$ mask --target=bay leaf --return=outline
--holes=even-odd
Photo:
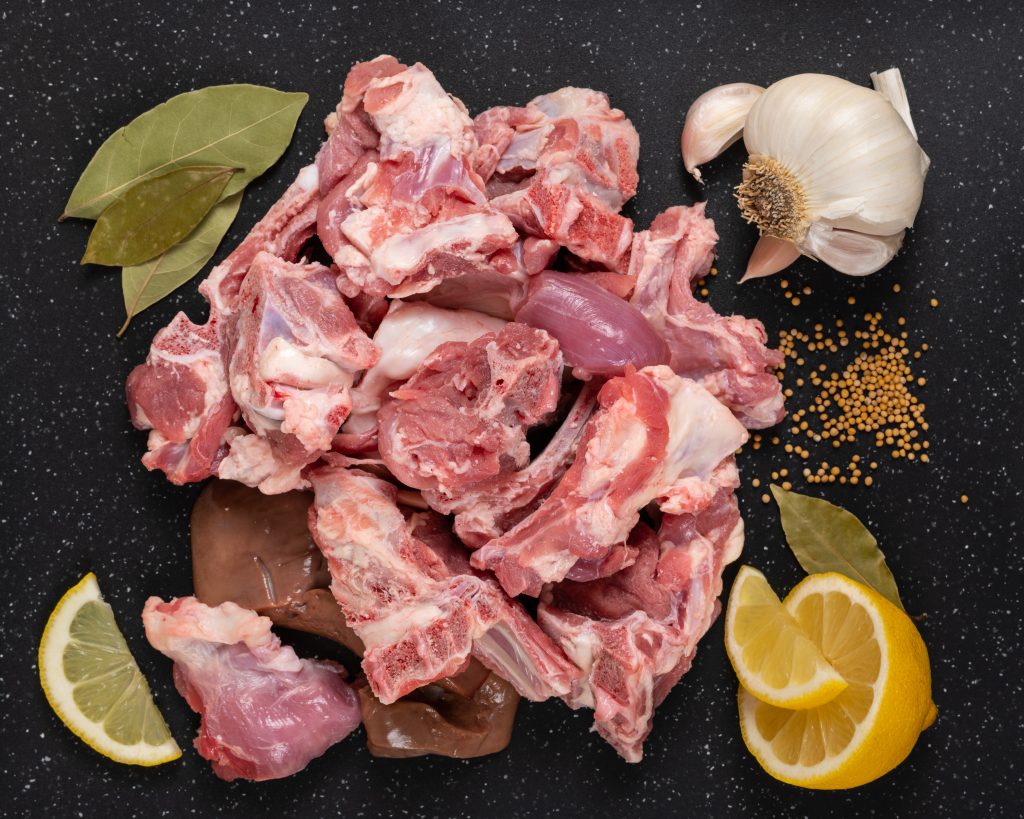
[[[308,100],[308,94],[283,92],[263,86],[240,84],[213,86],[178,95],[146,112],[112,134],[100,147],[78,181],[60,219],[72,217],[95,219],[119,196],[142,180],[182,167],[197,165],[214,165],[238,168],[223,192],[225,198],[239,191],[273,164],[289,145],[299,115]]]
[[[86,250],[81,262],[112,266],[134,266],[156,257],[190,234],[217,202],[234,172],[234,168],[215,166],[183,168],[144,180],[116,199],[100,216],[91,232]]]
[[[772,484],[771,491],[779,507],[782,525],[788,544],[802,567],[807,573],[837,572],[873,588],[897,606],[903,608],[894,578],[874,537],[856,516],[844,509],[821,499],[786,490]]]
[[[126,320],[117,335],[123,335],[132,318],[195,276],[205,265],[213,255],[236,215],[244,192],[240,191],[215,205],[191,235],[159,256],[142,264],[126,267],[122,270],[122,285],[126,314]]]

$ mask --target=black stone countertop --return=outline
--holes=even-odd
[[[1020,2],[949,0],[923,3],[797,2],[449,2],[265,3],[67,2],[4,3],[0,16],[0,203],[4,436],[0,466],[2,629],[0,648],[0,812],[7,816],[837,816],[966,817],[1019,815],[1022,789],[1021,561],[1020,316],[1022,307],[1024,51]],[[632,119],[641,134],[641,189],[627,211],[643,228],[660,209],[706,196],[722,240],[709,300],[719,309],[761,318],[771,334],[881,311],[888,328],[904,315],[910,343],[931,346],[914,368],[923,377],[931,463],[881,460],[872,487],[833,484],[808,488],[860,515],[883,545],[909,611],[928,615],[919,625],[931,653],[939,718],[898,771],[853,792],[817,793],[784,786],[762,772],[740,741],[732,676],[717,622],[703,642],[692,670],[659,709],[644,763],[630,767],[588,730],[590,715],[554,702],[524,706],[508,751],[475,761],[372,759],[359,732],[287,781],[225,784],[189,746],[199,721],[173,689],[169,662],[147,645],[138,616],[146,596],[189,594],[188,514],[198,487],[176,488],[140,467],[145,436],[130,429],[123,401],[123,379],[145,355],[152,334],[180,308],[201,320],[206,308],[192,283],[138,317],[123,340],[113,336],[123,318],[117,272],[77,267],[89,226],[55,221],[75,180],[103,138],[134,116],[181,91],[213,84],[249,81],[311,93],[292,145],[277,166],[252,186],[218,259],[238,240],[315,152],[349,64],[383,52],[426,64],[474,113],[494,104],[515,104],[568,84],[600,88]],[[743,157],[738,147],[707,168],[705,191],[685,177],[677,151],[683,115],[693,97],[730,80],[764,84],[801,71],[822,71],[867,84],[870,71],[901,66],[922,144],[932,159],[922,211],[902,253],[888,268],[866,279],[847,278],[804,260],[786,274],[791,286],[814,290],[794,308],[775,278],[735,286],[756,236],[738,216],[732,194]],[[75,739],[49,710],[38,683],[35,650],[48,614],[62,592],[90,570],[94,570],[185,754],[181,761],[152,771],[112,764]],[[748,544],[741,561],[760,567],[783,593],[802,576],[782,539],[775,508],[760,501],[772,469],[791,468],[801,490],[800,461],[769,442],[740,456]],[[843,451],[872,457],[873,441]]]

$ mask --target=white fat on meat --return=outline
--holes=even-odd
[[[343,428],[345,432],[362,433],[376,426],[376,415],[388,387],[411,377],[427,357],[441,344],[454,341],[469,342],[489,332],[497,332],[505,325],[505,321],[471,310],[445,309],[421,302],[406,303],[395,299],[373,337],[374,344],[382,351],[378,362],[366,372],[358,386],[351,391],[353,409]]]
[[[472,155],[476,145],[471,119],[462,103],[446,93],[431,71],[418,63],[397,74],[372,80],[367,87],[364,100],[371,118],[381,135],[381,155],[388,158],[403,150],[420,151],[432,144],[447,142],[452,156]]]

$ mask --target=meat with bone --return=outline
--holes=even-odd
[[[541,422],[556,408],[560,391],[563,362],[557,342],[546,332],[511,322],[497,332],[484,335],[470,342],[448,342],[436,348],[406,383],[394,391],[378,413],[381,458],[395,477],[413,488],[437,490],[451,496],[463,488],[527,466],[531,450],[526,439],[527,428]]]
[[[618,574],[588,583],[563,582],[546,591],[538,610],[539,623],[585,673],[565,699],[569,706],[594,708],[594,728],[629,762],[641,761],[644,741],[651,730],[654,710],[692,664],[698,642],[718,614],[722,569],[739,556],[743,541],[743,526],[733,492],[734,485],[724,485],[703,509],[680,516],[666,515],[657,536],[641,523],[630,538],[640,551],[635,563]],[[735,475],[735,468],[728,462],[721,468]]]
[[[340,270],[337,286],[348,296],[364,293],[402,297],[429,290],[443,279],[496,270],[490,257],[508,251],[519,238],[507,217],[488,207],[481,178],[472,170],[477,144],[472,122],[460,102],[446,94],[432,73],[419,63],[407,68],[388,56],[352,68],[336,122],[339,136],[330,139],[344,147],[323,152],[323,163],[334,168],[335,187],[325,197],[320,222],[324,243]],[[376,144],[360,131],[367,123],[380,137]]]
[[[229,389],[227,366],[231,354],[240,286],[257,254],[264,250],[285,259],[293,259],[314,228],[317,196],[317,171],[308,166],[240,245],[222,263],[215,267],[199,288],[210,304],[210,315],[205,325],[196,325],[181,312],[155,336],[145,363],[133,368],[125,387],[132,422],[139,429],[150,429],[147,454],[142,459],[146,468],[162,470],[171,482],[180,484],[201,480],[213,474],[227,450],[223,439],[238,411]]]
[[[626,268],[633,230],[631,220],[617,215],[623,204],[636,193],[639,138],[633,126],[621,111],[610,108],[607,95],[587,89],[565,88],[532,100],[524,109],[492,109],[477,117],[477,130],[490,143],[481,151],[483,171],[491,167],[490,155],[502,148],[501,156],[494,165],[495,178],[487,185],[493,206],[510,217],[518,230],[556,240],[577,256],[618,271]]]
[[[359,434],[376,428],[378,411],[389,388],[410,378],[430,354],[442,344],[449,342],[469,342],[488,332],[497,333],[506,322],[475,311],[458,309],[443,309],[427,303],[392,300],[387,314],[374,335],[374,343],[382,354],[377,363],[368,369],[358,386],[352,390],[353,410],[344,427],[344,433]]]
[[[229,382],[233,396],[251,433],[230,439],[230,451],[219,465],[218,476],[258,487],[269,495],[305,486],[299,474],[302,468],[327,451],[351,407],[350,389],[356,374],[376,364],[381,352],[361,330],[335,285],[332,271],[318,264],[291,264],[265,252],[257,254],[240,289],[235,349],[229,364]]]
[[[695,299],[692,292],[693,283],[706,274],[712,262],[717,235],[712,221],[704,217],[704,204],[689,207],[673,207],[658,216],[648,231],[638,232],[634,238],[629,272],[636,276],[636,286],[631,301],[663,335],[672,352],[671,366],[680,374],[698,381],[727,405],[748,428],[764,428],[778,423],[784,416],[784,401],[780,384],[773,371],[782,361],[781,353],[766,346],[767,335],[761,322],[741,316],[721,316],[709,305]]]
[[[241,778],[259,781],[280,778],[297,772],[360,725],[360,705],[356,694],[344,681],[345,670],[333,662],[300,659],[271,632],[271,620],[227,601],[213,609],[188,596],[167,602],[151,596],[142,615],[149,643],[174,661],[175,685],[192,708],[203,716],[195,746],[201,755],[212,762],[215,774],[226,780]]]
[[[472,557],[473,566],[493,570],[507,593],[539,595],[543,584],[566,578],[580,560],[580,573],[592,576],[594,567],[618,570],[629,562],[622,546],[638,521],[641,509],[655,499],[678,510],[688,498],[706,496],[714,468],[746,440],[746,432],[729,411],[699,384],[675,375],[666,365],[631,371],[606,383],[599,394],[600,408],[588,423],[576,460],[540,507],[511,530],[480,548]]]
[[[525,697],[534,700],[567,694],[576,671],[516,601],[509,600],[492,579],[473,573],[460,546],[435,535],[416,537],[396,504],[396,487],[363,471],[332,465],[328,463],[310,473],[316,499],[310,514],[310,531],[326,557],[332,578],[331,588],[349,623],[367,646],[362,665],[374,693],[385,705],[423,685],[461,671],[472,654],[511,684]]]
[[[432,509],[445,514],[455,513],[454,531],[465,545],[476,548],[506,532],[530,513],[562,476],[575,457],[588,420],[595,409],[596,397],[601,385],[599,381],[593,380],[583,384],[561,425],[541,453],[524,468],[477,484],[461,487],[457,494],[447,495],[435,490],[424,491],[423,495]]]

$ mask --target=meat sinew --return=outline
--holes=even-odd
[[[299,771],[354,730],[361,720],[357,694],[344,682],[344,669],[331,662],[300,659],[271,632],[271,620],[227,601],[213,609],[188,596],[167,603],[153,596],[145,605],[143,620],[150,644],[173,660],[175,685],[192,708],[203,716],[195,746],[201,755],[212,762],[215,773],[226,781],[241,778],[259,781],[284,777]]]

